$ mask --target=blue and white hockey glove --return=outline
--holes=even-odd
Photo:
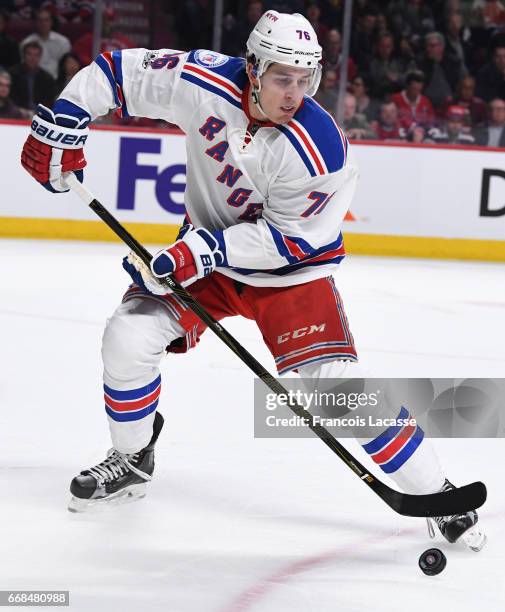
[[[137,284],[149,293],[160,295],[167,295],[167,288],[156,280],[170,275],[183,286],[187,286],[199,279],[209,275],[220,265],[225,265],[226,261],[223,236],[221,231],[211,232],[203,228],[195,229],[189,224],[179,232],[179,239],[171,246],[156,253],[152,259],[150,269],[132,252],[123,259],[123,267]]]
[[[21,158],[21,164],[32,176],[48,190],[55,193],[67,192],[68,188],[61,182],[62,174],[66,172],[74,172],[79,180],[83,181],[83,169],[86,165],[83,148],[88,136],[89,130],[87,126],[90,120],[89,115],[81,119],[70,115],[54,112],[44,106],[39,104],[32,120],[31,131],[23,147]]]

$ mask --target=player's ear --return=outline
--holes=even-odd
[[[259,86],[259,80],[257,77],[257,70],[256,66],[252,63],[248,62],[246,66],[246,71],[250,82],[252,86],[257,87]]]

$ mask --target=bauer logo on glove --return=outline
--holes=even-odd
[[[160,283],[157,279],[161,279],[170,275],[183,286],[187,286],[199,279],[210,275],[218,265],[226,265],[226,260],[222,232],[210,232],[203,228],[194,229],[192,225],[187,225],[179,235],[184,237],[169,247],[158,252],[153,257],[150,270],[134,253],[130,253],[123,261],[123,267],[130,275],[134,282],[147,292],[159,295],[164,295],[170,292],[165,285]]]
[[[71,109],[81,113],[85,112],[66,101],[65,113],[53,111],[39,104],[31,124],[31,132],[24,145],[21,157],[21,163],[25,170],[48,190],[54,193],[67,192],[68,188],[61,178],[64,172],[74,172],[79,180],[83,180],[83,169],[86,165],[83,149],[89,133],[88,124],[91,118],[86,114],[82,117],[67,114]],[[62,106],[64,102],[60,100],[55,105],[55,109]]]

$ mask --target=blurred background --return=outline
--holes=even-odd
[[[50,105],[76,71],[91,61],[99,52],[130,47],[164,48],[177,49],[210,48],[229,55],[243,55],[248,34],[265,9],[302,13],[310,20],[323,47],[323,79],[316,100],[338,118],[351,139],[425,143],[441,143],[505,147],[505,5],[499,0],[359,0],[344,2],[340,0],[186,0],[179,2],[156,0],[0,0],[0,118],[28,117],[39,100]],[[129,120],[129,124],[156,127],[157,122],[139,118]],[[102,121],[118,122],[112,114]],[[346,5],[350,13],[347,23],[344,18]],[[340,114],[336,111],[340,92],[341,98]]]

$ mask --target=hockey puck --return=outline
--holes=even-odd
[[[440,549],[433,548],[427,550],[422,553],[419,559],[419,567],[427,576],[433,576],[442,572],[446,566],[447,560],[444,554]]]

